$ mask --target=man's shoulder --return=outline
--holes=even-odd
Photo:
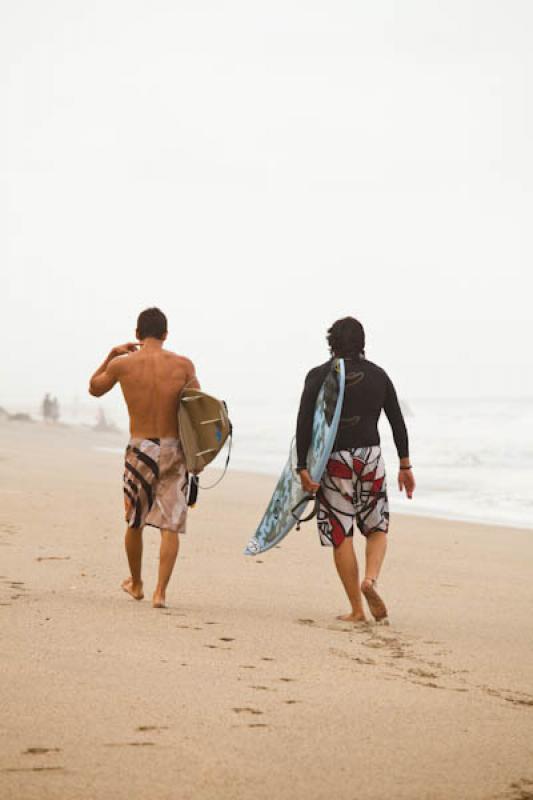
[[[131,364],[131,359],[136,355],[133,353],[117,356],[110,361],[107,367],[107,372],[116,377],[118,377],[124,373],[124,371],[128,364]]]
[[[380,375],[385,378],[388,377],[386,372],[384,368],[374,362],[364,359],[361,363],[365,368],[374,373]]]
[[[178,354],[172,351],[164,350],[163,352],[164,362],[167,368],[171,369],[172,373],[185,378],[185,380],[189,381],[194,379],[196,375],[196,371],[195,366],[191,359],[181,354]]]
[[[172,351],[165,349],[163,352],[164,356],[169,358],[173,361],[182,365],[189,368],[194,368],[194,365],[191,359],[181,354],[176,353]]]
[[[321,378],[325,377],[331,365],[331,360],[324,363],[314,367],[307,373],[306,378],[306,382],[312,382]]]

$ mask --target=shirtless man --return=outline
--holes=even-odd
[[[139,315],[136,330],[137,343],[128,343],[113,348],[105,360],[90,379],[89,394],[98,397],[104,395],[119,382],[129,411],[131,437],[126,450],[123,486],[127,527],[125,545],[131,576],[123,581],[122,588],[138,601],[144,597],[141,575],[143,541],[142,534],[144,525],[156,526],[161,532],[159,578],[153,597],[153,608],[164,608],[166,591],[178,553],[180,533],[185,533],[187,506],[188,476],[179,440],[177,419],[179,396],[183,387],[200,388],[192,361],[162,348],[167,336],[167,318],[158,308],[148,308]]]

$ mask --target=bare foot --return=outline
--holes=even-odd
[[[343,621],[351,622],[356,623],[360,623],[367,622],[366,618],[364,614],[356,613],[352,612],[351,614],[341,615],[337,616],[336,619]]]
[[[152,604],[153,608],[166,608],[165,599],[165,595],[160,591],[156,589],[153,596]]]
[[[386,606],[376,589],[376,585],[377,583],[375,579],[365,578],[361,586],[361,590],[365,597],[372,615],[377,622],[382,622],[386,620],[388,616],[388,614]]]
[[[142,581],[134,585],[133,579],[131,577],[124,580],[121,585],[121,588],[136,600],[141,600],[144,598],[143,587]]]

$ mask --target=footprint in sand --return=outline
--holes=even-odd
[[[414,680],[410,680],[412,681],[408,681],[413,685],[416,685],[423,686],[427,688],[441,689],[445,689],[447,687],[440,686],[432,682],[420,681]]]
[[[66,769],[62,766],[37,766],[35,767],[9,768],[3,768],[2,771],[5,772],[17,773],[20,772],[27,772],[31,771],[34,772],[63,771]]]
[[[507,800],[533,800],[533,780],[527,779],[520,779],[509,786],[509,792],[506,796]]]
[[[107,743],[103,746],[108,747],[129,747],[127,746],[136,747],[140,747],[155,746],[155,742],[145,741],[134,741],[132,742]]]
[[[393,636],[386,636],[375,633],[371,638],[362,643],[364,647],[375,649],[381,649],[386,651],[393,658],[399,659],[412,658],[408,652],[410,645],[398,638]]]
[[[478,686],[482,691],[489,696],[496,697],[514,705],[520,707],[528,707],[533,708],[533,696],[522,692],[515,692],[511,690],[500,690],[485,686]]]
[[[530,696],[521,693],[517,694],[513,694],[508,696],[504,696],[505,701],[513,704],[519,706],[533,707],[533,700]]]
[[[409,674],[412,675],[423,678],[431,678],[435,679],[439,676],[433,672],[419,668],[411,668],[407,670]]]
[[[356,656],[349,652],[331,649],[331,654],[351,659],[357,663],[364,665],[383,665],[394,672],[383,677],[387,680],[404,680],[414,685],[423,686],[424,688],[441,689],[457,692],[468,692],[464,685],[464,680],[459,679],[459,685],[449,686],[439,684],[437,679],[450,678],[456,674],[453,670],[446,669],[440,662],[425,658],[413,651],[414,643],[407,641],[402,637],[387,634],[374,628],[370,636],[360,643],[365,647],[374,650],[376,658],[364,658]],[[415,662],[417,666],[410,667],[402,666],[402,661]]]
[[[168,730],[168,726],[146,725],[141,725],[136,728],[136,731],[140,732],[159,731]]]
[[[69,560],[72,558],[69,556],[41,556],[34,559],[38,562],[40,562],[48,560],[60,561],[61,560]]]
[[[269,726],[265,723],[249,723],[248,726],[250,728],[266,728]]]
[[[315,620],[308,618],[301,618],[296,620],[297,624],[324,630],[341,632],[346,633],[367,632],[371,625],[371,623],[366,621],[356,622],[350,622],[342,620],[337,620],[333,622],[325,624],[320,624]]]
[[[375,666],[377,663],[375,659],[369,658],[365,658],[357,656],[345,651],[331,648],[329,652],[334,655],[354,661],[354,662],[365,666],[370,665]]]
[[[230,637],[220,637],[219,639],[220,641],[229,642],[235,641],[235,639]]]
[[[7,533],[8,535],[12,535],[18,532],[19,532],[20,528],[18,526],[8,525],[0,525],[0,531],[3,533]]]
[[[275,692],[278,690],[273,687],[269,687],[261,685],[251,685],[249,688],[260,691],[270,691]]]
[[[329,649],[332,655],[352,660],[356,663],[367,666],[383,665],[392,670],[392,674],[383,674],[383,680],[404,680],[414,685],[419,685],[425,688],[440,689],[457,692],[469,692],[465,678],[458,677],[459,671],[446,668],[441,662],[434,660],[435,655],[448,655],[443,652],[433,652],[433,659],[427,658],[421,653],[417,652],[417,645],[443,645],[437,640],[426,640],[422,642],[409,641],[407,637],[372,624],[366,626],[356,627],[351,626],[347,629],[355,636],[364,638],[359,644],[374,651],[375,658],[365,658],[345,650]],[[501,698],[517,705],[533,705],[533,696],[517,697],[515,693],[506,693],[513,696],[507,697],[503,693]],[[322,627],[310,619],[300,619],[297,623],[311,626]],[[438,684],[439,679],[453,679],[454,685],[450,686]],[[417,665],[408,669],[406,662],[413,662]],[[477,687],[489,692],[489,687]],[[356,639],[350,638],[350,642],[354,643]]]
[[[60,748],[54,747],[49,748],[45,747],[30,747],[25,750],[23,754],[26,755],[38,755],[45,754],[53,752],[61,752]]]
[[[255,715],[262,715],[263,711],[249,707],[235,707],[231,710],[238,714],[245,713]]]
[[[275,661],[275,659],[271,657],[261,657],[260,661],[261,660],[264,661],[271,662]]]

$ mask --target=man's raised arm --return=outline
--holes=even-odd
[[[89,385],[89,393],[96,397],[102,396],[112,389],[118,379],[118,374],[116,368],[116,364],[111,363],[119,356],[134,352],[138,349],[139,345],[135,343],[126,343],[126,344],[114,347],[104,361],[91,377]]]

